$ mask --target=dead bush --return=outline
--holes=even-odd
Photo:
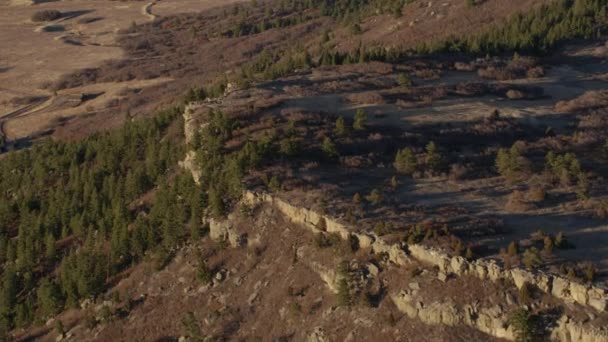
[[[598,218],[604,219],[608,218],[608,200],[600,200],[595,206],[595,213]]]
[[[475,69],[475,65],[472,63],[459,62],[455,62],[454,64],[454,68],[458,71],[474,71]]]
[[[509,196],[505,208],[508,212],[525,212],[533,209],[535,207],[526,201],[524,192],[518,190],[514,190]]]
[[[539,78],[544,77],[545,73],[544,68],[541,66],[537,66],[530,69],[526,72],[526,77],[529,78]]]
[[[371,161],[370,159],[363,156],[357,156],[346,156],[342,158],[341,159],[341,163],[345,166],[351,168],[361,168],[366,167],[371,165]]]
[[[353,103],[358,104],[384,104],[385,102],[383,96],[377,92],[363,92],[361,93],[353,94],[346,96],[347,100]]]
[[[34,22],[40,22],[53,21],[59,19],[62,15],[60,11],[56,10],[43,10],[34,13],[30,19]]]
[[[436,80],[440,78],[440,73],[438,70],[432,69],[420,69],[422,70],[417,70],[413,73],[419,78],[425,80]]]
[[[462,164],[458,163],[456,164],[452,164],[450,168],[449,177],[450,180],[455,181],[466,179],[467,175],[471,172],[471,168]]]
[[[527,197],[528,201],[535,203],[539,203],[544,201],[546,197],[546,191],[540,186],[534,186],[529,189]]]
[[[565,101],[561,101],[557,102],[555,106],[555,110],[559,112],[572,112],[581,110],[592,109],[600,108],[608,106],[608,91],[604,90],[600,90],[598,91],[587,91],[582,95],[572,100]]]
[[[513,89],[509,89],[506,93],[506,97],[509,99],[515,100],[516,99],[522,99],[526,97],[526,94],[523,92],[519,90]]]

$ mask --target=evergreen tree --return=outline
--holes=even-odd
[[[398,151],[395,157],[394,166],[397,171],[404,174],[408,175],[412,175],[416,171],[417,165],[417,161],[415,156],[413,152],[410,148],[405,148]]]
[[[357,109],[356,113],[355,114],[353,125],[353,129],[358,130],[363,130],[366,128],[367,120],[367,116],[364,110],[362,109]]]
[[[327,157],[332,159],[336,158],[340,155],[339,154],[335,145],[332,140],[328,137],[326,137],[323,141],[321,148],[324,153]]]

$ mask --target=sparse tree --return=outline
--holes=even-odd
[[[411,87],[413,84],[413,83],[411,79],[408,74],[402,73],[398,75],[398,82],[401,87],[406,88],[406,89]]]
[[[531,342],[536,341],[538,337],[538,333],[536,325],[536,319],[529,311],[524,308],[520,308],[515,311],[511,316],[509,321],[513,328],[517,342]]]
[[[428,169],[434,172],[438,172],[441,168],[443,163],[443,158],[439,152],[437,147],[435,143],[432,141],[427,144],[426,149],[425,162]]]
[[[339,155],[336,146],[331,139],[332,138],[326,137],[323,141],[321,148],[325,155],[329,158],[333,159],[338,157]]]
[[[395,157],[394,166],[397,171],[404,174],[408,175],[412,175],[416,171],[417,165],[417,161],[415,156],[413,152],[410,148],[406,147],[406,148],[399,150],[398,151]]]
[[[508,245],[507,252],[507,254],[512,257],[518,255],[519,251],[519,250],[517,242],[513,241]]]
[[[339,136],[346,136],[348,133],[348,129],[346,125],[345,120],[342,116],[341,116],[336,119],[336,121],[334,131],[335,134]]]
[[[530,247],[524,251],[522,262],[528,269],[532,269],[538,267],[541,263],[541,259],[538,250],[534,247]]]
[[[367,122],[367,116],[364,110],[360,108],[356,111],[354,118],[353,127],[353,129],[358,130],[363,130],[366,128]]]
[[[366,200],[372,204],[373,205],[377,205],[381,203],[383,199],[382,193],[377,189],[373,189],[367,197],[366,195]]]

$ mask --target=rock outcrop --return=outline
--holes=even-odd
[[[310,209],[297,207],[279,198],[266,194],[258,194],[247,190],[244,195],[244,200],[251,204],[263,202],[272,204],[284,215],[293,222],[305,225],[315,232],[325,231],[338,234],[344,239],[353,234],[358,239],[361,248],[371,248],[374,253],[385,253],[392,262],[399,265],[406,265],[412,257],[422,262],[437,266],[443,272],[447,274],[452,273],[456,275],[470,274],[484,280],[488,279],[495,281],[502,279],[513,281],[519,289],[526,283],[534,286],[545,292],[565,301],[572,302],[591,307],[601,312],[608,310],[608,295],[606,289],[591,285],[581,284],[560,276],[544,273],[539,271],[535,272],[519,268],[508,270],[504,269],[494,260],[482,260],[468,261],[464,258],[459,256],[450,256],[446,253],[438,249],[416,244],[409,245],[389,244],[372,234],[359,233],[349,229],[345,225],[326,215],[321,215]]]
[[[358,240],[361,248],[370,248],[375,254],[384,253],[390,261],[398,265],[404,265],[410,262],[412,258],[439,268],[440,274],[471,275],[483,280],[497,281],[501,279],[511,281],[520,289],[525,284],[530,284],[545,292],[565,301],[577,303],[604,312],[608,305],[608,296],[605,289],[595,286],[581,284],[562,277],[541,272],[534,272],[519,268],[507,270],[502,267],[494,260],[480,260],[469,261],[459,256],[451,256],[438,249],[417,244],[405,245],[388,243],[373,234],[360,233],[349,229],[343,224],[332,218],[309,209],[294,206],[278,197],[246,191],[243,200],[250,205],[265,203],[271,204],[294,223],[301,224],[316,233],[323,232],[336,233],[344,239],[354,235]],[[458,307],[448,302],[439,302],[426,305],[420,302],[416,303],[411,293],[403,291],[391,296],[397,307],[411,317],[415,317],[429,324],[443,324],[447,325],[466,324],[490,335],[511,340],[515,339],[512,330],[508,327],[506,313],[498,306],[490,308],[479,308],[473,305]],[[552,339],[562,341],[579,341],[583,342],[608,341],[608,329],[591,327],[564,316],[559,320],[558,325],[551,330]],[[336,275],[318,268],[318,272],[332,291],[336,291]]]
[[[461,307],[450,301],[442,302],[423,303],[422,301],[417,300],[415,290],[403,290],[390,296],[397,308],[411,318],[416,318],[428,324],[453,326],[460,325],[468,325],[478,330],[493,336],[510,340],[514,340],[515,338],[512,327],[509,326],[507,316],[500,306],[495,306],[491,308],[480,308],[475,305],[466,305]]]

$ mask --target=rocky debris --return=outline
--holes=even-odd
[[[371,277],[375,278],[378,276],[379,272],[379,268],[375,265],[372,263],[368,263],[366,266],[368,273]]]
[[[329,340],[326,336],[325,332],[324,331],[321,327],[316,327],[311,334],[309,334],[306,340],[308,342],[329,342]]]
[[[512,329],[508,325],[506,316],[502,309],[498,306],[490,308],[479,308],[475,305],[467,305],[460,307],[451,301],[441,302],[435,302],[427,304],[420,301],[415,298],[415,291],[403,290],[390,296],[392,300],[400,311],[412,318],[416,318],[428,324],[453,326],[460,325],[467,325],[493,336],[510,340],[514,340],[514,335]]]
[[[574,321],[566,315],[563,315],[557,322],[557,326],[551,331],[551,339],[557,341],[570,341],[593,342],[603,342],[608,341],[608,331],[602,329],[590,327],[586,324]]]
[[[488,279],[495,281],[502,279],[513,281],[519,289],[526,283],[533,285],[545,292],[565,301],[574,302],[583,305],[592,307],[601,312],[605,311],[608,306],[608,295],[605,289],[590,285],[581,284],[559,276],[536,271],[536,272],[520,269],[504,270],[493,260],[478,260],[470,262],[461,257],[451,257],[438,249],[417,245],[408,245],[410,255],[416,259],[439,267],[440,271],[460,275],[466,274],[473,275],[481,279]]]
[[[228,241],[232,247],[241,247],[247,245],[247,235],[244,233],[238,232],[233,222],[234,220],[234,215],[229,215],[228,219],[221,221],[213,219],[209,219],[209,233],[212,240],[219,241]]]
[[[335,293],[338,293],[340,277],[334,270],[329,269],[322,265],[313,261],[310,265],[311,269],[319,275],[321,279],[325,282],[330,290]]]

